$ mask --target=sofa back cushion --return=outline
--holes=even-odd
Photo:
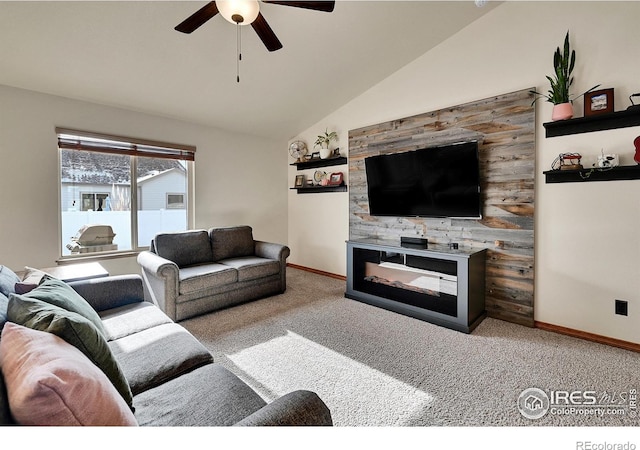
[[[229,258],[234,257],[250,256],[254,254],[254,243],[251,226],[236,226],[234,227],[213,228],[209,229],[209,234],[214,261],[218,261]]]
[[[157,234],[154,239],[153,244],[156,254],[177,264],[180,268],[193,265],[205,263],[209,263],[213,261],[211,247],[209,240],[209,236],[206,230],[188,230],[190,231]]]

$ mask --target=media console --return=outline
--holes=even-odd
[[[389,241],[365,240],[349,240],[347,244],[347,286],[345,297],[403,314],[469,334],[486,317],[485,304],[485,266],[486,250],[450,249],[446,247],[432,246],[428,249],[419,249],[402,246]]]

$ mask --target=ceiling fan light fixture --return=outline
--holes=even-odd
[[[216,3],[218,9],[221,15],[228,21],[233,24],[248,25],[255,21],[259,13],[259,5],[258,0],[217,0]]]

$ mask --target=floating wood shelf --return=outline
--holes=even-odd
[[[339,185],[337,186],[318,186],[295,188],[289,188],[297,190],[297,194],[319,193],[332,192],[347,192],[347,185]]]
[[[613,129],[637,126],[640,126],[640,108],[630,110],[625,110],[617,112],[591,116],[544,123],[547,138],[552,137]]]
[[[335,157],[323,159],[318,159],[306,161],[298,163],[293,163],[289,165],[296,166],[298,170],[310,169],[315,168],[346,164],[347,164],[347,158],[342,156],[338,157]]]
[[[633,166],[619,166],[608,169],[595,169],[569,170],[552,170],[543,172],[546,178],[546,183],[559,183],[578,182],[601,181],[624,180],[633,180],[640,179],[640,164]]]

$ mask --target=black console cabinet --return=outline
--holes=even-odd
[[[365,240],[347,241],[347,287],[345,297],[363,302],[469,334],[486,317],[485,304],[485,266],[486,250],[472,251],[436,247],[427,249],[406,247],[386,241]]]

